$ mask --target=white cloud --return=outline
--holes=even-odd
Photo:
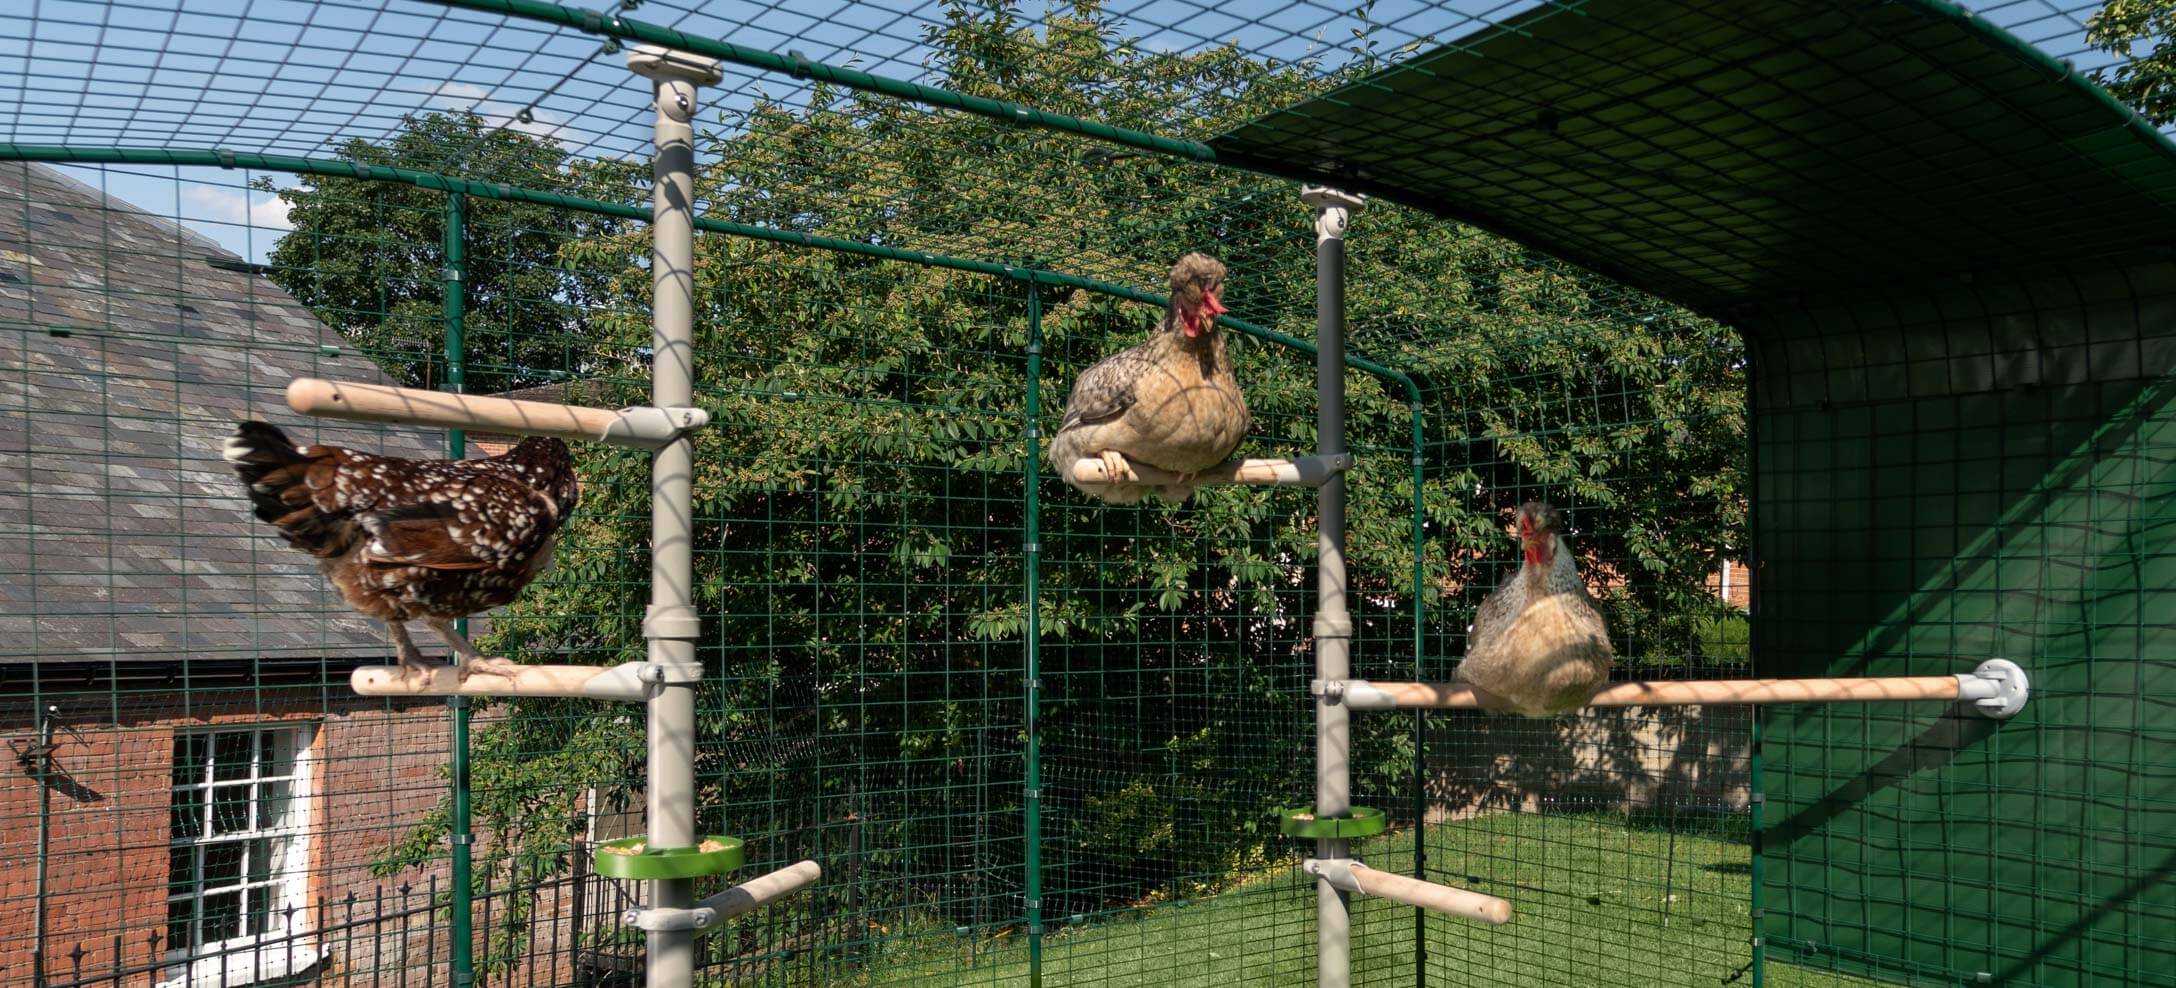
[[[489,89],[469,83],[447,82],[441,84],[432,95],[431,102],[440,108],[475,112],[493,127],[504,126],[517,132],[558,141],[578,144],[582,143],[579,133],[568,127],[564,117],[542,110],[532,110],[528,121],[518,118],[524,107],[492,98]]]
[[[275,194],[236,188],[195,184],[184,184],[181,197],[181,220],[283,231],[292,229],[293,224],[288,215],[288,205]]]

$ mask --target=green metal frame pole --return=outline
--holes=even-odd
[[[473,954],[472,850],[473,844],[470,797],[470,746],[471,706],[468,696],[447,697],[451,733],[450,878],[450,982],[453,988],[469,988],[475,981]],[[465,390],[465,249],[466,196],[455,191],[446,195],[444,223],[442,304],[445,323],[444,351],[446,362],[445,390],[459,394]],[[448,432],[448,455],[455,460],[465,456],[465,432],[457,429]],[[466,618],[456,620],[456,628],[466,636]]]
[[[1041,858],[1040,851],[1042,794],[1039,735],[1040,673],[1039,668],[1039,541],[1040,383],[1042,343],[1039,285],[1032,274],[1026,280],[1027,347],[1026,440],[1024,468],[1024,547],[1026,630],[1024,666],[1024,708],[1025,750],[1023,813],[1025,919],[1027,926],[1030,988],[1040,988],[1043,931]]]
[[[1412,582],[1411,587],[1412,630],[1411,637],[1413,675],[1416,682],[1429,681],[1424,659],[1425,653],[1425,581],[1424,408],[1420,400],[1409,401],[1411,421]],[[1428,710],[1413,710],[1413,766],[1410,783],[1415,826],[1413,878],[1427,880],[1427,856],[1426,831],[1419,826],[1426,820],[1426,765]],[[1415,985],[1426,985],[1427,957],[1426,933],[1429,909],[1414,907],[1415,953]]]
[[[32,988],[48,988],[45,967],[48,910],[50,897],[49,878],[51,835],[51,801],[52,787],[49,783],[52,765],[54,728],[59,708],[47,704],[39,693],[43,683],[33,674],[32,709],[39,724],[37,762],[32,774],[40,788],[39,800],[33,937],[32,942]]]
[[[1750,710],[1749,753],[1749,852],[1750,988],[1763,988],[1765,981],[1765,922],[1763,813],[1765,800],[1763,753],[1765,711],[1757,705]],[[1748,595],[1748,676],[1760,674],[1760,561],[1759,494],[1760,463],[1757,347],[1747,346],[1745,377],[1745,419],[1747,426],[1747,530],[1745,567]]]
[[[1317,324],[1318,456],[1331,457],[1345,454],[1344,321],[1344,235],[1351,216],[1361,207],[1359,199],[1334,190],[1311,187],[1302,190],[1302,199],[1315,209],[1317,296]],[[1346,491],[1343,471],[1332,474],[1318,492],[1317,605],[1312,628],[1317,680],[1325,683],[1349,679],[1352,623],[1347,606],[1347,577],[1344,560]],[[1350,708],[1324,692],[1317,697],[1315,818],[1340,819],[1350,815]],[[1350,894],[1318,874],[1318,988],[1347,988],[1351,983],[1350,944],[1351,939]],[[1350,858],[1349,840],[1323,837],[1317,841],[1316,859],[1326,861]]]
[[[701,677],[694,650],[700,626],[692,595],[692,440],[684,434],[654,453],[652,471],[651,602],[643,624],[651,663],[665,670],[665,681],[654,686],[648,704],[647,797],[649,845],[654,848],[683,848],[697,845],[694,760],[696,731],[694,682]],[[661,408],[693,404],[694,118],[699,84],[718,79],[716,67],[652,49],[631,51],[630,68],[654,80],[656,158],[653,165],[652,348],[653,404]],[[647,988],[690,988],[694,980],[694,930],[654,929],[647,934]],[[651,880],[648,905],[653,909],[686,910],[695,903],[693,879]]]

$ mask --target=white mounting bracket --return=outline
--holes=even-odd
[[[719,60],[650,44],[639,44],[629,50],[627,61],[631,72],[662,82],[682,82],[697,85],[715,85],[722,80],[722,64]]]
[[[2030,693],[2029,679],[2025,671],[2015,663],[2003,658],[1993,658],[1982,662],[1971,674],[1957,674],[1959,699],[1970,703],[1978,713],[1992,719],[2006,719],[2014,716],[2024,708]]]
[[[1364,894],[1351,870],[1358,859],[1311,859],[1304,860],[1302,869],[1305,873],[1321,878],[1337,889],[1356,894]]]
[[[1331,704],[1342,703],[1354,710],[1379,710],[1396,709],[1396,698],[1365,680],[1317,680],[1311,681],[1311,692],[1325,702]]]
[[[626,910],[622,917],[624,924],[649,932],[664,932],[701,930],[713,925],[718,918],[716,910],[708,907],[683,908],[661,907],[639,907]]]
[[[1356,213],[1364,208],[1367,201],[1366,195],[1350,193],[1326,186],[1318,185],[1303,185],[1300,194],[1302,201],[1314,209],[1343,208]]]
[[[585,695],[598,698],[634,702],[645,702],[668,685],[695,683],[701,680],[701,669],[695,666],[683,667],[648,661],[628,662],[611,668],[582,683],[582,690]]]
[[[1316,231],[1318,240],[1343,239],[1350,219],[1365,209],[1366,196],[1318,185],[1303,185],[1300,194],[1302,201],[1316,211]]]

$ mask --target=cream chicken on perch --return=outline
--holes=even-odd
[[[257,517],[273,525],[290,545],[317,558],[319,567],[351,608],[386,625],[405,677],[429,677],[431,668],[408,635],[404,622],[422,619],[462,657],[461,674],[483,673],[512,676],[523,667],[509,660],[485,657],[453,626],[453,620],[504,605],[548,568],[555,534],[577,506],[578,492],[570,451],[560,439],[530,437],[500,456],[474,460],[419,460],[373,455],[336,446],[295,444],[275,426],[253,421],[242,423],[225,444],[224,455],[243,480]]]
[[[1525,562],[1515,577],[1495,589],[1479,606],[1469,636],[1466,656],[1456,669],[1455,678],[1473,686],[1482,709],[1543,717],[1581,706],[1607,679],[1613,656],[1605,623],[1579,572],[1562,532],[1561,515],[1546,503],[1528,502],[1517,511],[1516,524]]]
[[[1215,318],[1226,310],[1219,298],[1227,271],[1221,262],[1198,252],[1181,257],[1170,273],[1170,299],[1165,317],[1145,342],[1096,362],[1077,379],[1066,402],[1065,415],[1047,450],[1046,460],[1069,483],[1109,503],[1132,504],[1153,492],[1175,502],[1190,495],[1192,475],[1222,463],[1236,451],[1248,428],[1249,414]],[[1129,463],[1139,463],[1179,475],[1179,483],[1161,487],[1139,482]],[[1077,460],[1101,457],[1109,483],[1083,483],[1072,474]]]

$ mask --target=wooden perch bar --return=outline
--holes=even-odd
[[[1349,464],[1349,457],[1308,456],[1289,459],[1274,458],[1231,460],[1198,473],[1189,482],[1190,486],[1221,484],[1318,487],[1329,477]],[[1076,483],[1093,485],[1114,483],[1101,458],[1081,458],[1071,466],[1072,478]],[[1136,479],[1122,482],[1166,486],[1179,483],[1178,475],[1149,465],[1127,461]]]
[[[822,877],[821,867],[814,861],[805,860],[771,872],[713,895],[698,902],[695,908],[714,910],[714,921],[747,913],[815,883]]]
[[[619,410],[467,395],[381,385],[299,378],[290,383],[285,395],[290,408],[300,413],[329,418],[556,437],[646,448],[660,447],[688,430],[708,424],[707,413],[695,408],[658,408],[642,406]]]
[[[1959,685],[1955,676],[1789,680],[1785,679],[1629,682],[1613,683],[1597,689],[1585,707],[1666,706],[1710,704],[1763,704],[1805,702],[1948,701],[1958,700]],[[1480,708],[1473,687],[1462,683],[1374,683],[1370,686],[1390,696],[1397,708]]]
[[[1375,869],[1356,862],[1350,868],[1353,882],[1360,892],[1473,921],[1501,926],[1512,918],[1512,907],[1506,900],[1473,891],[1441,885]]]
[[[1620,682],[1598,687],[1584,707],[1604,707],[1886,702],[1970,702],[1984,715],[1999,718],[2014,715],[2026,702],[2030,688],[2023,670],[2005,659],[1990,659],[1968,674],[1907,677]],[[1477,709],[1483,707],[1473,686],[1461,683],[1347,681],[1336,688],[1340,698],[1355,709]]]
[[[360,666],[351,673],[351,687],[357,694],[369,696],[493,696],[580,697],[593,695],[584,691],[586,683],[611,670],[607,667],[566,665],[534,665],[525,667],[513,677],[477,672],[462,681],[452,666],[435,667],[428,678],[404,678],[405,669],[398,666]]]
[[[1336,888],[1349,892],[1376,896],[1472,921],[1500,925],[1509,921],[1513,914],[1512,906],[1505,900],[1474,891],[1446,886],[1370,868],[1358,859],[1309,859],[1303,866],[1303,870]]]

